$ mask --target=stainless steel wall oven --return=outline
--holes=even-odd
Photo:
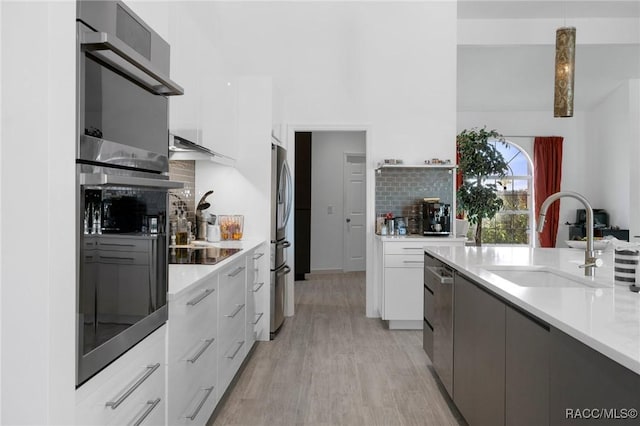
[[[77,177],[76,218],[78,269],[77,274],[76,385],[79,386],[163,324],[167,318],[166,302],[168,262],[167,224],[168,190],[183,185],[168,179],[168,96],[182,94],[182,89],[169,79],[169,45],[122,3],[114,1],[78,1],[77,6],[77,144],[76,173]]]

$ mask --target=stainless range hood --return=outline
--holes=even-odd
[[[235,163],[235,159],[221,154],[187,139],[171,133],[169,143],[169,160],[184,160],[211,161],[226,165],[232,165]]]

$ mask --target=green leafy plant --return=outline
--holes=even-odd
[[[459,156],[458,165],[458,171],[462,176],[463,181],[457,192],[457,205],[459,210],[466,213],[466,217],[470,224],[476,224],[475,239],[476,246],[480,246],[482,239],[482,219],[492,219],[503,206],[503,200],[498,197],[496,184],[487,182],[487,177],[504,177],[508,170],[508,166],[502,155],[490,140],[496,140],[505,145],[504,137],[495,130],[487,131],[485,127],[481,129],[476,128],[466,129],[457,135],[456,143]]]

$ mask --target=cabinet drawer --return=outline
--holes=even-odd
[[[170,302],[169,307],[169,342],[168,349],[170,362],[180,359],[190,350],[196,341],[210,337],[216,337],[217,321],[217,275],[190,290],[184,295],[177,299]]]
[[[234,262],[219,272],[219,288],[220,292],[219,299],[219,306],[222,311],[226,307],[244,303],[245,294],[246,272],[246,265],[243,257]]]
[[[221,396],[227,388],[243,361],[246,350],[246,341],[242,338],[240,338],[229,342],[228,347],[225,351],[220,351],[218,358],[218,385]]]
[[[421,254],[407,254],[403,255],[384,255],[384,265],[387,269],[389,267],[396,268],[423,268],[424,262],[424,256]]]
[[[149,415],[145,420],[145,424],[154,424],[149,422],[158,416],[158,412],[162,413],[161,418],[164,423],[165,375],[165,345],[166,325],[150,335],[110,365],[80,387],[76,392],[76,423],[86,425],[123,424],[135,421],[150,408]],[[152,408],[148,401],[156,401],[160,397],[160,401]]]
[[[434,333],[431,324],[426,320],[424,320],[423,327],[423,348],[429,358],[433,364],[434,348]]]
[[[212,412],[216,402],[216,389],[211,392],[205,390],[216,387],[217,375],[216,365],[218,356],[217,349],[217,341],[210,338],[199,341],[188,356],[169,364],[168,391],[169,408],[168,413],[169,424],[191,424],[197,417],[199,421],[195,424],[204,424]],[[199,402],[204,400],[203,406],[198,410]]]
[[[424,246],[428,244],[422,241],[416,241],[414,242],[399,242],[401,243],[385,242],[384,245],[384,254],[415,254],[424,255]]]
[[[424,319],[432,325],[434,324],[435,316],[435,298],[434,293],[432,293],[425,285],[424,289],[423,312]]]
[[[227,308],[227,313],[223,310],[219,320],[219,333],[220,349],[226,349],[226,343],[232,340],[243,340],[246,314],[246,306],[242,303],[241,305],[236,305],[235,309]]]

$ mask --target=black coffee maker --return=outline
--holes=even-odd
[[[423,236],[448,236],[451,231],[451,208],[450,204],[445,204],[438,201],[424,201],[422,205],[423,225]]]

